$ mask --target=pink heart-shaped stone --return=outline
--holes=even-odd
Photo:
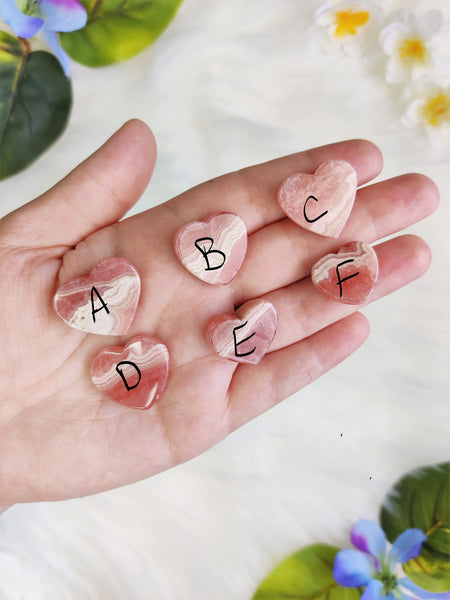
[[[117,346],[105,348],[96,355],[91,364],[91,377],[95,386],[108,398],[125,406],[137,409],[147,409],[155,403],[163,392],[168,378],[169,360],[169,354],[166,346],[156,337],[142,334],[132,338],[124,347]]]
[[[198,278],[210,284],[227,284],[234,278],[241,266],[246,252],[247,244],[247,235],[244,223],[237,215],[230,213],[213,214],[203,221],[198,221],[186,224],[177,231],[174,238],[174,249],[177,256],[186,269]]]
[[[336,254],[329,254],[323,257],[313,265],[311,273],[312,282],[318,290],[328,297],[336,301],[354,305],[364,303],[372,293],[378,278],[378,260],[375,251],[366,242],[353,241],[342,246]]]
[[[243,305],[233,314],[224,314],[216,316],[208,323],[205,334],[206,338],[217,354],[225,358],[242,363],[257,364],[266,353],[274,337],[277,327],[277,314],[272,304],[264,300],[258,299],[247,302]]]
[[[124,258],[118,257],[104,258],[90,273],[73,279],[69,281],[56,291],[54,298],[54,306],[57,313],[67,324],[76,329],[86,332],[107,335],[122,335],[127,333],[132,322],[137,308],[140,294],[140,277],[134,266]]]
[[[282,209],[291,220],[306,229],[326,237],[337,238],[343,229],[352,209],[356,193],[357,181],[357,175],[351,164],[342,160],[330,160],[321,164],[313,175],[303,173],[295,174],[286,179],[281,186],[278,193],[278,201]]]

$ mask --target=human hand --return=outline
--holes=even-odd
[[[348,160],[356,169],[360,186],[377,176],[383,164],[379,150],[367,141],[348,141],[304,152],[230,174],[202,184],[157,207],[118,222],[144,191],[154,166],[156,154],[154,139],[144,124],[134,120],[123,127],[103,147],[43,196],[5,217],[0,224],[0,294],[3,349],[0,358],[0,507],[27,501],[54,500],[91,494],[143,479],[198,455],[233,431],[332,368],[359,347],[368,334],[367,319],[355,307],[327,300],[313,288],[309,276],[313,262],[354,238],[371,243],[411,225],[431,213],[439,202],[436,186],[422,175],[402,176],[360,189],[351,215],[338,241],[306,232],[285,218],[276,201],[276,192],[283,179],[295,172],[313,172],[320,163],[331,158]],[[82,333],[67,326],[55,313],[51,302],[56,288],[71,278],[87,273],[104,257],[123,256],[130,260],[141,274],[142,290],[136,317],[128,334],[120,339]],[[106,346],[122,344],[138,333],[157,335],[167,346],[170,354],[169,380],[160,400],[148,411],[130,410],[103,397],[93,385],[88,372],[93,355]],[[249,237],[246,258],[236,278],[227,286],[211,286],[190,275],[177,260],[171,244],[178,227],[217,212],[234,212],[244,220]],[[213,354],[202,333],[211,316],[229,312],[253,298],[266,298],[278,312],[278,330],[267,355],[256,365],[237,364]],[[410,234],[376,245],[380,268],[379,280],[370,301],[378,299],[425,273],[431,257],[424,241]]]

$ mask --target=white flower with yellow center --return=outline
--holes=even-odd
[[[410,103],[402,119],[402,123],[408,127],[420,126],[424,127],[434,145],[441,146],[445,145],[445,140],[450,141],[450,86],[446,88],[435,86],[428,86],[421,89]]]
[[[389,83],[399,83],[409,78],[416,80],[433,67],[436,59],[438,39],[436,35],[441,30],[443,23],[443,13],[439,10],[432,10],[417,18],[413,13],[403,12],[399,15],[399,20],[391,23],[381,31],[379,40],[385,54],[389,57],[387,65],[386,78]]]
[[[326,29],[329,37],[335,45],[353,54],[360,53],[361,45],[369,30],[381,17],[381,11],[379,7],[372,2],[366,1],[334,0],[326,3],[317,10],[314,16],[314,20],[319,27]]]

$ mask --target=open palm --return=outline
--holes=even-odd
[[[422,175],[407,175],[359,189],[351,216],[338,240],[328,239],[303,230],[285,218],[276,201],[276,190],[286,177],[298,171],[313,172],[321,162],[335,157],[353,163],[361,186],[377,176],[383,163],[379,151],[367,141],[348,141],[297,154],[211,180],[158,207],[118,222],[146,187],[157,156],[153,137],[145,125],[134,120],[123,127],[103,147],[46,194],[4,218],[0,226],[0,294],[3,344],[0,359],[0,505],[45,499],[60,499],[94,493],[145,478],[197,455],[240,426],[310,382],[353,352],[368,335],[367,321],[354,307],[324,299],[313,287],[308,274],[314,261],[350,240],[374,242],[419,220],[433,211],[439,198],[434,184]],[[122,256],[130,260],[140,272],[142,287],[140,302],[131,330],[122,338],[86,334],[68,327],[53,311],[52,298],[57,287],[71,278],[89,272],[103,257]],[[168,384],[159,401],[148,411],[135,411],[112,402],[98,392],[89,378],[90,361],[99,350],[110,345],[121,345],[139,332],[158,336],[167,346],[171,357]],[[233,212],[242,218],[249,234],[247,256],[236,278],[226,286],[211,286],[196,279],[179,264],[171,244],[178,227],[217,212]],[[247,300],[264,297],[278,310],[278,329],[268,353],[258,365],[239,365],[213,354],[202,333],[211,316],[232,311]],[[376,246],[381,274],[372,301],[422,275],[430,261],[427,245],[415,236],[401,236]]]

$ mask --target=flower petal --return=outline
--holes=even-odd
[[[369,520],[359,520],[353,527],[351,531],[350,538],[353,545],[360,550],[373,556],[379,560],[383,560],[386,552],[386,537],[384,532],[378,524]]]
[[[389,554],[388,559],[391,565],[398,563],[404,563],[413,558],[417,557],[421,551],[422,545],[427,538],[424,532],[419,529],[414,528],[403,531],[394,542]]]
[[[402,124],[407,127],[414,127],[418,125],[422,124],[423,118],[423,111],[426,104],[426,98],[418,98],[411,102],[401,120]]]
[[[67,32],[77,30],[82,28],[86,25],[87,19],[87,14],[85,9],[78,0],[41,0],[39,6],[40,12],[45,21],[45,28],[52,31],[63,32]]]
[[[37,17],[31,17],[21,12],[17,6],[14,0],[1,0],[0,5],[0,18],[15,32],[17,36],[24,38],[28,38],[32,37],[40,30],[44,23],[43,20]]]
[[[70,73],[70,68],[71,62],[69,57],[65,51],[61,48],[58,37],[56,33],[43,28],[42,33],[44,38],[46,42],[53,52],[60,63],[63,69],[66,76],[68,77]]]
[[[443,14],[442,11],[435,9],[436,10],[431,10],[424,14],[418,21],[418,31],[426,40],[430,40],[441,28],[444,22]]]
[[[335,10],[327,4],[319,8],[314,15],[314,19],[318,26],[329,26],[333,24],[334,20],[334,16]]]
[[[366,555],[358,551],[347,549],[338,552],[335,558],[333,572],[333,576],[337,583],[346,587],[357,587],[367,585],[371,578],[373,567],[371,559]]]
[[[383,594],[382,596],[383,584],[380,580],[371,580],[368,584],[361,597],[361,600],[385,600],[385,596]]]
[[[416,597],[425,600],[450,600],[450,591],[441,593],[427,591],[414,584],[410,579],[405,577],[398,580],[397,585],[409,591],[413,592]]]
[[[404,23],[396,22],[389,25],[382,30],[379,36],[379,41],[385,54],[389,56],[396,56],[401,40],[408,36],[411,32],[409,27]]]
[[[391,84],[395,84],[403,82],[407,77],[411,71],[406,69],[401,61],[393,57],[389,59],[386,68],[386,81]]]
[[[438,88],[432,91],[429,91],[422,107],[421,116],[421,120],[426,127],[435,128],[441,127],[450,124],[450,87],[446,89],[442,88]]]

